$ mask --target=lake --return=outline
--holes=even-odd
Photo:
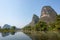
[[[14,33],[0,33],[0,40],[33,40],[31,38],[22,32],[18,32]]]
[[[1,32],[0,35],[0,40],[60,40],[60,32]]]

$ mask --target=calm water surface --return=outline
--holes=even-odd
[[[30,37],[22,32],[18,32],[14,33],[0,33],[0,40],[32,40]]]
[[[43,32],[23,32],[25,33],[21,32],[4,32],[6,33],[2,32],[4,33],[0,33],[0,40],[53,40],[51,39],[56,40],[60,40],[60,32],[47,32],[49,33]]]

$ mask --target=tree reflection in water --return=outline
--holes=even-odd
[[[1,32],[2,37],[5,37],[11,35],[9,34],[13,35],[16,33],[14,32]]]
[[[60,40],[60,33],[58,32],[24,32],[25,34],[29,36],[32,40]]]

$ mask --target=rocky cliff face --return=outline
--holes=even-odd
[[[40,19],[40,21],[43,21],[47,23],[52,22],[54,22],[56,18],[57,13],[56,13],[54,9],[53,9],[49,6],[44,6],[42,9]]]
[[[34,14],[32,18],[32,20],[29,25],[31,26],[35,26],[35,24],[39,21],[39,17],[38,16]]]
[[[34,14],[32,18],[32,20],[29,24],[28,26],[35,26],[36,23],[40,21],[43,21],[47,23],[54,22],[56,19],[57,14],[54,9],[50,6],[44,6],[42,9],[40,18],[40,20],[38,16]]]

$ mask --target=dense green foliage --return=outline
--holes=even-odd
[[[11,29],[15,30],[17,28],[14,26],[12,26]]]
[[[34,27],[28,26],[27,26],[23,28],[24,30],[33,31],[55,31],[60,30],[60,15],[57,15],[56,17],[56,21],[53,23],[51,23],[47,24],[47,23],[43,21],[39,21]]]
[[[45,22],[41,21],[40,21],[35,25],[37,26],[35,26],[37,31],[46,31],[47,29],[47,24]]]

